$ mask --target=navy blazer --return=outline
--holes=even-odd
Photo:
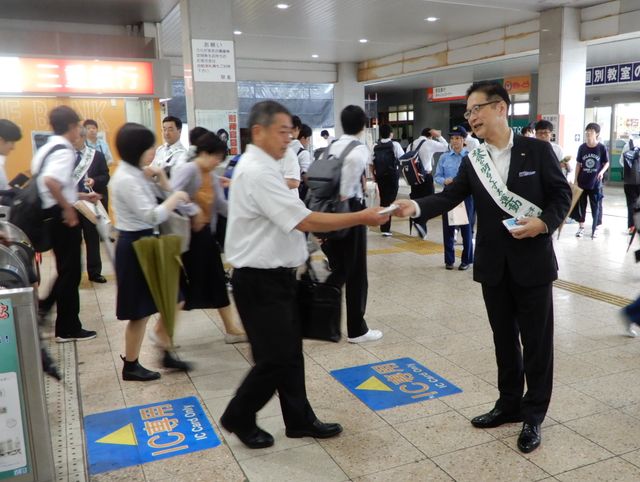
[[[557,263],[553,247],[552,234],[567,216],[572,198],[571,188],[561,170],[550,143],[531,138],[515,135],[511,155],[507,185],[511,192],[518,194],[542,209],[541,220],[547,225],[549,233],[519,240],[512,237],[501,221],[511,216],[498,206],[483,186],[474,169],[468,156],[463,159],[457,175],[446,191],[417,200],[421,210],[420,220],[426,220],[452,209],[469,195],[473,195],[477,216],[477,229],[474,265],[474,280],[495,287],[501,280],[506,269],[519,286],[537,286],[557,280]]]

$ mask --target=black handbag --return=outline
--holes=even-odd
[[[298,291],[297,295],[302,337],[326,341],[339,342],[341,338],[341,324],[342,292],[341,288],[318,281],[310,261],[307,261],[307,270],[297,282]]]

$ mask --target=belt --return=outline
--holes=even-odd
[[[234,268],[234,271],[252,272],[268,274],[295,274],[298,268],[277,267],[279,268],[261,268],[243,267],[241,268]]]

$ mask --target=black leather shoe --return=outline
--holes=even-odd
[[[448,270],[453,270],[454,268],[454,266],[452,265],[447,264],[446,266],[445,264],[445,269]]]
[[[127,361],[122,355],[121,358],[124,362],[124,366],[122,372],[122,377],[124,381],[150,381],[158,379],[161,377],[160,373],[149,370],[140,365],[137,359],[132,362]]]
[[[179,360],[172,355],[169,351],[165,351],[164,354],[162,363],[164,368],[173,369],[179,370],[187,372],[192,369],[192,365],[187,362]]]
[[[336,436],[344,430],[341,425],[337,423],[324,423],[317,419],[316,419],[311,426],[304,429],[291,429],[287,428],[285,433],[287,437],[292,438],[312,437],[317,438],[328,438]]]
[[[494,428],[506,423],[522,422],[522,417],[519,413],[513,414],[508,414],[501,411],[500,409],[494,408],[489,412],[476,417],[471,420],[472,425],[478,428]]]
[[[524,423],[522,430],[518,438],[517,445],[520,451],[524,453],[529,453],[536,449],[540,445],[541,441],[541,429],[539,424],[532,424]]]
[[[461,263],[458,268],[458,270],[463,271],[469,269],[470,265],[465,263]]]
[[[90,276],[89,279],[91,282],[100,283],[106,283],[107,281],[107,280],[104,276],[100,275],[96,275],[98,276]]]
[[[274,439],[272,435],[260,428],[256,426],[254,428],[247,430],[239,430],[235,429],[225,422],[224,415],[220,420],[220,425],[226,430],[231,433],[235,433],[235,434],[243,444],[249,448],[254,449],[266,448],[274,445]]]

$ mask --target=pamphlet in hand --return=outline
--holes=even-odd
[[[400,207],[396,204],[392,204],[389,206],[384,208],[377,213],[380,215],[385,215],[390,214],[397,210]]]
[[[519,219],[517,218],[510,218],[502,221],[502,222],[509,232],[522,227],[522,225],[517,224],[517,223]]]

